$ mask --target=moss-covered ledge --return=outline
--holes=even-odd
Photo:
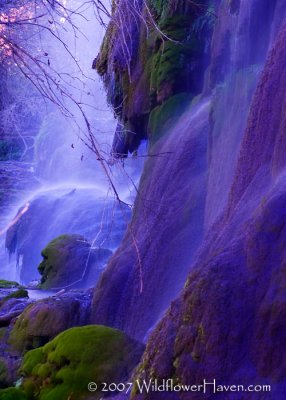
[[[189,94],[190,99],[201,91],[206,62],[206,53],[215,19],[213,11],[213,0],[201,0],[198,4],[184,0],[177,1],[173,0],[148,0],[148,10],[142,6],[140,13],[142,18],[129,17],[130,25],[124,29],[115,24],[114,20],[110,22],[100,52],[95,61],[93,66],[103,79],[107,92],[108,101],[113,107],[118,120],[118,125],[113,145],[113,155],[119,157],[125,157],[137,149],[141,140],[162,134],[162,124],[154,123],[166,119],[165,113],[167,109],[171,117],[178,112],[176,100],[169,103],[169,99],[180,94]],[[132,40],[122,40],[127,34],[126,28],[132,33]],[[148,32],[143,21],[143,16],[147,20]],[[126,7],[123,0],[118,7]],[[112,12],[116,19],[116,8]],[[151,12],[153,21],[149,21]],[[175,109],[170,108],[173,103]]]

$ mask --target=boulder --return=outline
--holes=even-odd
[[[39,271],[42,276],[41,281],[41,287],[44,289],[48,289],[53,288],[58,289],[64,287],[73,286],[81,280],[85,274],[85,271],[88,260],[90,245],[85,239],[85,238],[79,235],[62,235],[50,242],[46,248],[42,252],[43,259],[38,268]]]
[[[1,279],[0,282],[0,289],[7,289],[18,288],[20,286],[19,283],[18,283],[14,281],[10,281]]]
[[[71,291],[58,296],[50,297],[36,302],[27,307],[17,320],[12,330],[9,338],[9,342],[14,349],[20,352],[42,346],[61,332],[69,328],[76,326],[84,325],[89,323],[89,319],[92,291],[83,292],[79,291]]]
[[[82,235],[62,235],[51,241],[48,245],[42,252],[43,259],[38,268],[41,275],[41,288],[46,289],[77,288],[81,288],[88,285],[92,286],[97,279],[101,268],[113,252],[107,249],[91,249],[91,245]]]
[[[23,377],[22,389],[32,397],[37,393],[37,398],[58,400],[67,399],[86,399],[92,395],[93,400],[103,397],[101,382],[112,383],[126,382],[132,371],[139,361],[144,348],[142,344],[133,340],[120,331],[103,326],[91,325],[69,329],[62,333],[43,347],[28,352],[24,357],[21,369]],[[88,382],[94,382],[98,385],[98,389],[95,393],[88,392]]]
[[[0,289],[0,327],[4,327],[9,325],[13,319],[20,315],[28,305],[29,301],[28,293],[25,289],[18,287],[18,289],[11,289],[7,287],[6,289]],[[10,283],[13,284],[13,282]]]

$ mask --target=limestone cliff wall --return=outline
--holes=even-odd
[[[149,338],[146,352],[135,376],[160,379],[174,377],[181,383],[200,383],[202,379],[214,377],[224,383],[259,384],[270,383],[274,386],[271,393],[257,395],[259,399],[283,400],[285,391],[285,362],[283,333],[285,329],[284,261],[285,199],[284,125],[285,89],[284,73],[286,28],[285,24],[286,6],[284,1],[241,1],[218,1],[214,3],[216,19],[208,55],[202,57],[207,61],[200,95],[190,99],[181,115],[153,143],[151,131],[150,155],[167,152],[167,157],[151,157],[146,163],[130,229],[117,253],[112,259],[95,292],[93,307],[93,321],[119,326],[133,336],[142,338],[181,290],[178,300],[174,301]],[[173,399],[202,398],[195,395],[171,395]],[[140,266],[132,240],[137,239],[141,262]],[[143,280],[143,290],[140,294],[140,280]],[[238,399],[252,398],[246,394]]]

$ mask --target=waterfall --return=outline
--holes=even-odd
[[[99,288],[94,300],[94,322],[107,323],[124,330],[138,339],[144,337],[180,291],[190,271],[203,251],[211,258],[220,246],[220,230],[229,201],[242,145],[248,123],[249,112],[268,54],[276,39],[286,12],[285,1],[242,1],[218,2],[215,11],[217,17],[210,46],[209,65],[205,73],[202,93],[193,99],[181,117],[172,127],[166,126],[162,137],[151,149],[151,153],[166,155],[146,162],[141,181],[140,195],[136,202],[136,210],[133,225],[134,235],[139,238],[138,245],[141,258],[141,276],[131,236],[127,235],[118,250],[117,257],[112,260],[104,274],[104,286]],[[226,236],[232,237],[248,214],[247,209],[244,216],[240,213],[234,223],[229,226]],[[244,184],[248,170],[239,176]],[[261,140],[257,131],[256,147]],[[144,288],[140,293],[140,278]],[[117,300],[111,304],[111,294]],[[147,306],[152,298],[152,310]],[[253,153],[248,152],[248,157],[256,157]],[[140,313],[144,309],[144,319]],[[266,185],[263,179],[260,185]],[[253,194],[258,184],[252,189]],[[217,230],[218,244],[215,234]],[[245,157],[245,151],[240,157]]]
[[[3,174],[11,175],[11,188],[3,178],[4,185],[3,206],[0,210],[0,278],[19,280],[26,284],[31,280],[40,278],[37,267],[41,259],[41,250],[55,237],[64,234],[82,234],[95,247],[106,247],[114,251],[120,242],[130,216],[130,209],[123,211],[117,204],[107,178],[101,167],[97,155],[89,148],[90,143],[86,131],[86,125],[81,110],[76,104],[86,104],[84,110],[104,158],[108,160],[116,124],[113,112],[107,103],[103,84],[91,67],[103,37],[104,29],[94,17],[93,8],[86,6],[81,15],[75,15],[73,22],[79,29],[76,38],[72,28],[65,23],[62,39],[74,54],[74,60],[70,61],[61,54],[58,41],[50,39],[45,48],[49,61],[55,70],[68,74],[67,84],[76,103],[69,102],[68,107],[72,117],[67,117],[52,104],[38,104],[38,131],[35,136],[32,154],[27,163],[22,160],[5,162],[0,165],[0,177],[3,164]],[[121,199],[132,205],[144,158],[140,158],[146,151],[143,145],[137,159],[127,160],[124,165],[120,162],[113,166],[108,167],[111,178]],[[77,70],[76,65],[80,65],[81,71]]]

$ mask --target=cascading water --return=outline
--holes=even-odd
[[[145,285],[142,293],[140,293],[140,271],[134,267],[136,257],[131,238],[123,242],[118,251],[118,256],[111,260],[105,274],[104,286],[94,296],[94,322],[103,324],[107,323],[124,330],[136,338],[143,338],[181,289],[194,262],[211,229],[217,226],[227,205],[240,151],[240,147],[246,127],[251,102],[265,62],[267,54],[281,25],[281,14],[286,15],[285,3],[279,0],[271,2],[242,0],[217,3],[215,10],[217,17],[213,32],[209,67],[206,71],[204,86],[201,95],[194,99],[182,117],[157,142],[152,150],[158,154],[166,152],[171,155],[163,159],[148,160],[142,177],[141,194],[142,199],[137,199],[137,207],[141,210],[132,221],[135,234],[139,239],[139,250],[142,255],[141,279]],[[238,224],[237,222],[228,233],[231,238]],[[110,299],[116,293],[116,301],[111,304]],[[147,306],[152,298],[152,310]],[[241,174],[242,183],[247,173]],[[122,292],[114,290],[122,286]],[[144,319],[140,313],[144,308]],[[216,250],[209,253],[211,258]],[[248,154],[251,159],[256,155]],[[239,214],[240,222],[244,219]]]
[[[210,162],[206,206],[205,227],[209,228],[226,206],[229,190],[233,176],[239,151],[239,147],[247,121],[248,114],[253,94],[263,67],[268,49],[272,46],[273,37],[277,32],[278,26],[278,14],[274,17],[274,13],[279,8],[276,1],[271,2],[243,0],[239,2],[234,2],[229,12],[227,3],[222,3],[218,10],[218,22],[213,39],[213,46],[210,73],[210,81],[213,92],[213,108],[211,116],[212,129],[209,140],[209,158]]]
[[[106,176],[102,170],[98,158],[90,148],[84,118],[78,105],[89,104],[84,110],[104,156],[108,160],[115,124],[113,113],[107,105],[102,83],[91,68],[92,61],[99,48],[103,34],[100,24],[95,22],[92,8],[87,7],[82,16],[75,17],[74,23],[80,28],[81,32],[76,39],[70,27],[66,27],[63,38],[66,44],[73,49],[76,61],[81,66],[81,72],[74,71],[72,65],[65,65],[66,61],[57,50],[58,44],[52,41],[46,45],[47,55],[58,71],[69,71],[69,82],[75,102],[70,104],[69,111],[73,118],[67,118],[52,105],[48,105],[47,112],[43,114],[39,130],[35,137],[34,155],[29,164],[18,160],[19,169],[14,160],[10,163],[15,171],[12,175],[11,200],[6,199],[7,207],[0,210],[0,278],[19,280],[26,284],[31,280],[40,278],[37,267],[41,259],[41,250],[54,238],[63,234],[81,234],[90,242],[93,248],[104,247],[114,251],[118,245],[126,228],[130,214],[128,207],[118,205],[111,190]],[[132,204],[135,191],[135,184],[138,180],[143,159],[129,160],[124,164],[118,163],[108,171],[122,200]],[[12,178],[20,175],[18,170],[24,170],[21,185]],[[3,162],[3,168],[9,168],[9,163]],[[85,38],[93,38],[91,43]]]

